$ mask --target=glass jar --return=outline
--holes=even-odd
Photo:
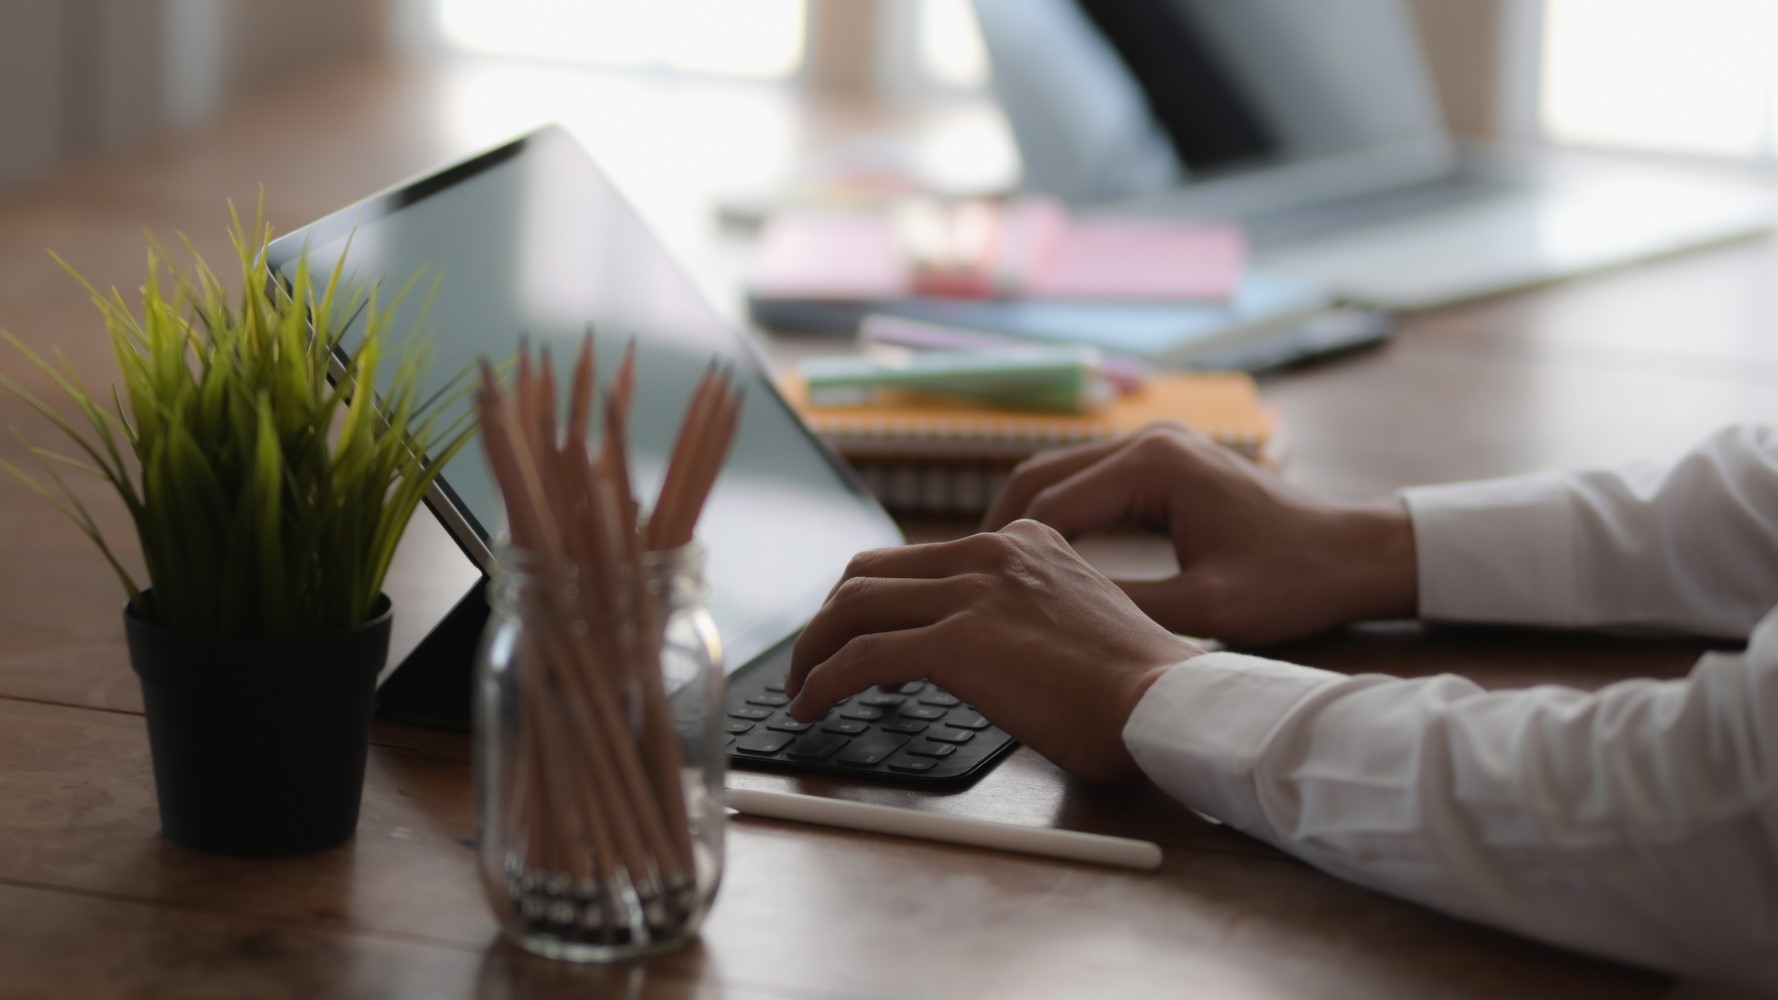
[[[634,574],[621,567],[573,564],[512,547],[502,550],[488,590],[491,612],[476,667],[476,780],[481,868],[487,895],[509,938],[534,953],[580,961],[610,961],[667,951],[693,938],[716,893],[723,863],[725,739],[725,699],[720,639],[707,608],[703,548],[695,542],[677,550],[644,554],[642,576],[648,600],[639,599]]]

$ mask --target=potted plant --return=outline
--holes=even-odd
[[[46,416],[74,444],[71,454],[30,446],[42,475],[6,466],[62,511],[92,540],[127,592],[124,619],[131,662],[142,684],[163,832],[182,846],[235,854],[289,854],[330,847],[350,837],[356,826],[377,676],[386,657],[392,611],[381,585],[405,525],[437,472],[474,434],[473,412],[455,390],[427,397],[421,390],[425,356],[416,336],[392,343],[396,309],[417,280],[380,302],[377,288],[349,294],[339,266],[321,283],[303,269],[287,282],[271,274],[265,250],[271,232],[260,212],[249,232],[230,206],[231,228],[242,285],[233,294],[186,240],[192,263],[182,267],[151,237],[139,312],[119,292],[102,293],[56,258],[88,290],[104,321],[119,368],[120,389],[91,393],[65,359],[47,360],[11,333],[0,333],[65,394],[77,416],[67,418],[17,380],[0,373],[0,382]],[[70,472],[95,476],[112,486],[130,513],[148,578],[142,587],[65,479]],[[363,311],[351,359],[337,353],[352,318]]]

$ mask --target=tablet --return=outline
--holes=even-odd
[[[706,548],[710,606],[731,672],[743,668],[796,633],[816,610],[854,552],[902,543],[898,528],[849,470],[827,452],[781,399],[753,342],[718,315],[578,144],[558,127],[549,127],[346,208],[274,241],[269,263],[286,280],[304,255],[312,271],[326,273],[345,253],[348,282],[360,288],[379,282],[387,295],[422,267],[440,282],[423,327],[432,344],[428,378],[437,386],[482,357],[499,360],[513,356],[521,333],[565,361],[574,358],[589,326],[595,331],[600,371],[608,378],[631,339],[637,344],[637,376],[629,442],[639,498],[652,499],[691,389],[714,356],[732,367],[746,394],[737,440],[697,529]],[[385,671],[379,697],[385,714],[431,724],[468,725],[469,665],[485,610],[472,593],[406,660]],[[469,447],[451,459],[426,503],[473,563],[486,573],[505,528],[504,511],[481,448]],[[422,294],[413,294],[397,313],[399,331],[420,314]],[[362,315],[350,324],[342,346],[350,352],[362,335]],[[565,383],[571,365],[557,365]]]

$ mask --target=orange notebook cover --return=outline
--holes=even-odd
[[[1242,373],[1168,373],[1154,376],[1142,390],[1119,396],[1108,408],[1095,414],[1075,415],[1009,411],[980,404],[913,392],[884,391],[874,403],[848,406],[812,406],[801,381],[789,373],[780,379],[786,397],[814,432],[839,453],[856,464],[915,461],[921,462],[1014,463],[1048,447],[1105,439],[1133,431],[1159,420],[1174,418],[1251,458],[1261,458],[1272,435],[1271,416],[1261,407],[1253,379]]]

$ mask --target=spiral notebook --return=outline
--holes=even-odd
[[[1252,460],[1266,460],[1274,441],[1274,418],[1260,404],[1253,379],[1242,373],[1171,373],[1154,376],[1141,390],[1121,395],[1105,410],[1085,415],[1020,412],[908,391],[885,391],[868,405],[812,406],[802,381],[789,373],[779,377],[786,398],[820,439],[856,468],[871,489],[889,509],[912,513],[975,513],[984,512],[1015,464],[1044,449],[1111,438],[1165,419],[1178,420]]]

